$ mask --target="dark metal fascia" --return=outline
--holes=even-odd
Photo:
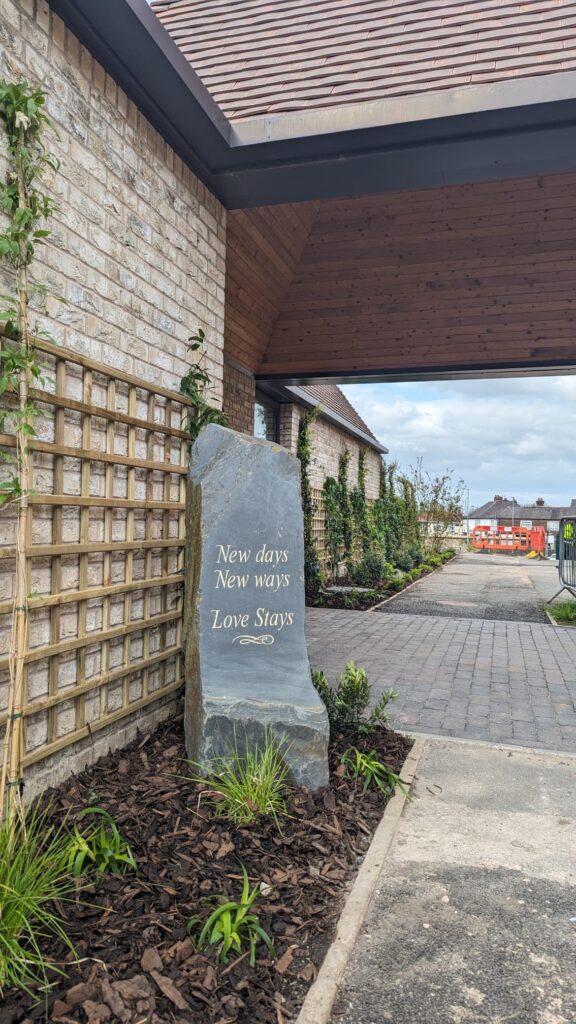
[[[454,364],[449,367],[439,366],[401,370],[394,368],[370,368],[362,369],[352,368],[344,373],[339,371],[315,372],[292,374],[268,373],[263,370],[255,375],[256,387],[268,384],[295,388],[301,385],[320,384],[399,383],[403,382],[478,379],[488,377],[499,378],[530,376],[571,375],[576,373],[576,362],[572,359],[506,363],[505,366],[495,363],[467,364]]]
[[[52,7],[120,85],[172,147],[228,209],[453,184],[565,171],[576,169],[576,71],[444,92],[402,101],[385,101],[328,111],[268,118],[256,129],[254,120],[232,126],[145,0],[50,0]]]

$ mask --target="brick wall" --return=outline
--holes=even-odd
[[[61,206],[52,223],[53,233],[33,269],[33,279],[46,284],[52,294],[45,312],[38,311],[37,321],[58,343],[145,380],[176,389],[189,364],[188,337],[199,326],[206,331],[205,365],[214,379],[213,402],[222,402],[225,247],[225,211],[175,154],[43,0],[0,0],[0,78],[41,82],[48,96],[47,109],[59,133],[50,145],[62,164],[49,187]],[[123,744],[135,733],[135,723],[125,719],[113,733],[99,733],[97,739],[43,768],[53,782],[103,753],[109,746]],[[13,566],[4,561],[5,574],[0,579],[0,600],[12,596]],[[13,524],[5,513],[0,518],[0,544],[14,543]],[[30,692],[37,695],[46,682],[30,671]],[[148,711],[140,720],[148,727],[158,716],[158,710]],[[10,277],[0,271],[0,292],[9,291]],[[7,628],[0,636],[0,654],[7,652]],[[0,142],[0,175],[6,172],[5,153]],[[5,707],[6,687],[0,678],[0,708]],[[31,646],[43,644],[43,636],[34,636],[31,626]],[[34,743],[34,729],[29,729],[29,742]]]
[[[358,457],[362,448],[366,448],[366,490],[368,499],[376,499],[379,493],[380,469],[381,460],[379,453],[367,447],[354,437],[321,415],[312,425],[313,451],[310,472],[311,485],[315,488],[322,489],[327,476],[337,477],[339,457],[347,448],[350,456],[348,479],[350,489],[356,485],[358,477]],[[280,442],[291,451],[296,452],[299,421],[305,410],[296,404],[281,406],[280,423]]]
[[[0,78],[41,82],[47,94],[47,110],[60,134],[50,145],[62,164],[48,191],[55,193],[61,208],[53,223],[53,234],[34,269],[34,276],[67,302],[50,299],[46,326],[57,341],[103,362],[174,388],[189,365],[187,338],[198,325],[204,328],[207,337],[206,362],[215,382],[214,401],[220,403],[222,389],[225,251],[225,211],[168,146],[116,84],[42,0],[0,0]],[[0,174],[6,172],[0,149]]]
[[[225,359],[224,365],[223,388],[223,410],[226,416],[230,428],[249,435],[253,434],[254,424],[255,381],[253,375],[248,371]]]

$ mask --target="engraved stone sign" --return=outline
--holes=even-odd
[[[186,745],[189,757],[203,766],[241,745],[262,742],[266,729],[285,743],[286,759],[297,782],[314,789],[328,782],[327,756],[328,724],[325,708],[312,684],[304,634],[304,550],[299,461],[279,445],[233,432],[216,424],[205,427],[192,448],[188,491],[185,620],[186,693],[185,712]]]

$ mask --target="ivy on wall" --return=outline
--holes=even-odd
[[[300,420],[298,430],[297,455],[300,461],[301,473],[301,489],[304,529],[305,593],[308,599],[316,598],[322,587],[322,583],[319,560],[314,537],[313,524],[315,510],[310,479],[310,466],[312,455],[312,436],[311,427],[322,411],[319,406],[306,411]]]
[[[350,501],[353,517],[354,547],[357,554],[360,550],[365,556],[369,552],[373,542],[373,529],[370,519],[366,496],[366,449],[362,448],[359,453],[358,464],[358,485],[350,492]]]
[[[0,507],[14,506],[16,514],[16,546],[14,596],[9,656],[8,714],[4,740],[3,762],[0,777],[0,815],[19,807],[23,785],[22,761],[24,752],[23,709],[25,696],[24,671],[28,629],[28,552],[30,525],[29,497],[32,483],[30,441],[35,435],[38,410],[34,397],[34,385],[42,382],[29,315],[31,297],[46,294],[46,287],[31,282],[29,272],[38,248],[51,233],[43,224],[55,212],[55,203],[40,189],[46,170],[57,171],[59,161],[45,148],[44,133],[52,125],[44,111],[45,97],[43,91],[24,82],[12,83],[0,81],[0,121],[7,149],[8,169],[6,181],[0,184],[0,207],[6,217],[0,235],[0,258],[10,269],[13,280],[13,294],[2,297],[4,307],[0,312],[4,341],[0,354],[0,394],[2,401],[0,432],[10,434],[14,442],[2,449],[3,479],[0,485]]]
[[[325,534],[330,578],[337,578],[342,561],[346,563],[348,575],[355,582],[366,581],[392,570],[390,563],[411,567],[421,560],[418,527],[418,509],[414,484],[404,477],[398,478],[396,465],[381,463],[379,497],[369,504],[366,494],[366,463],[367,453],[364,448],[359,455],[357,485],[349,491],[348,482],[349,452],[345,451],[340,458],[338,481],[330,477],[325,480],[323,498],[325,517]]]

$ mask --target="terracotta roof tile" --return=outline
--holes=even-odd
[[[472,83],[489,82],[576,69],[576,3],[571,0],[276,0],[153,0],[151,6],[221,107],[232,121],[265,114],[322,108],[447,89]]]

